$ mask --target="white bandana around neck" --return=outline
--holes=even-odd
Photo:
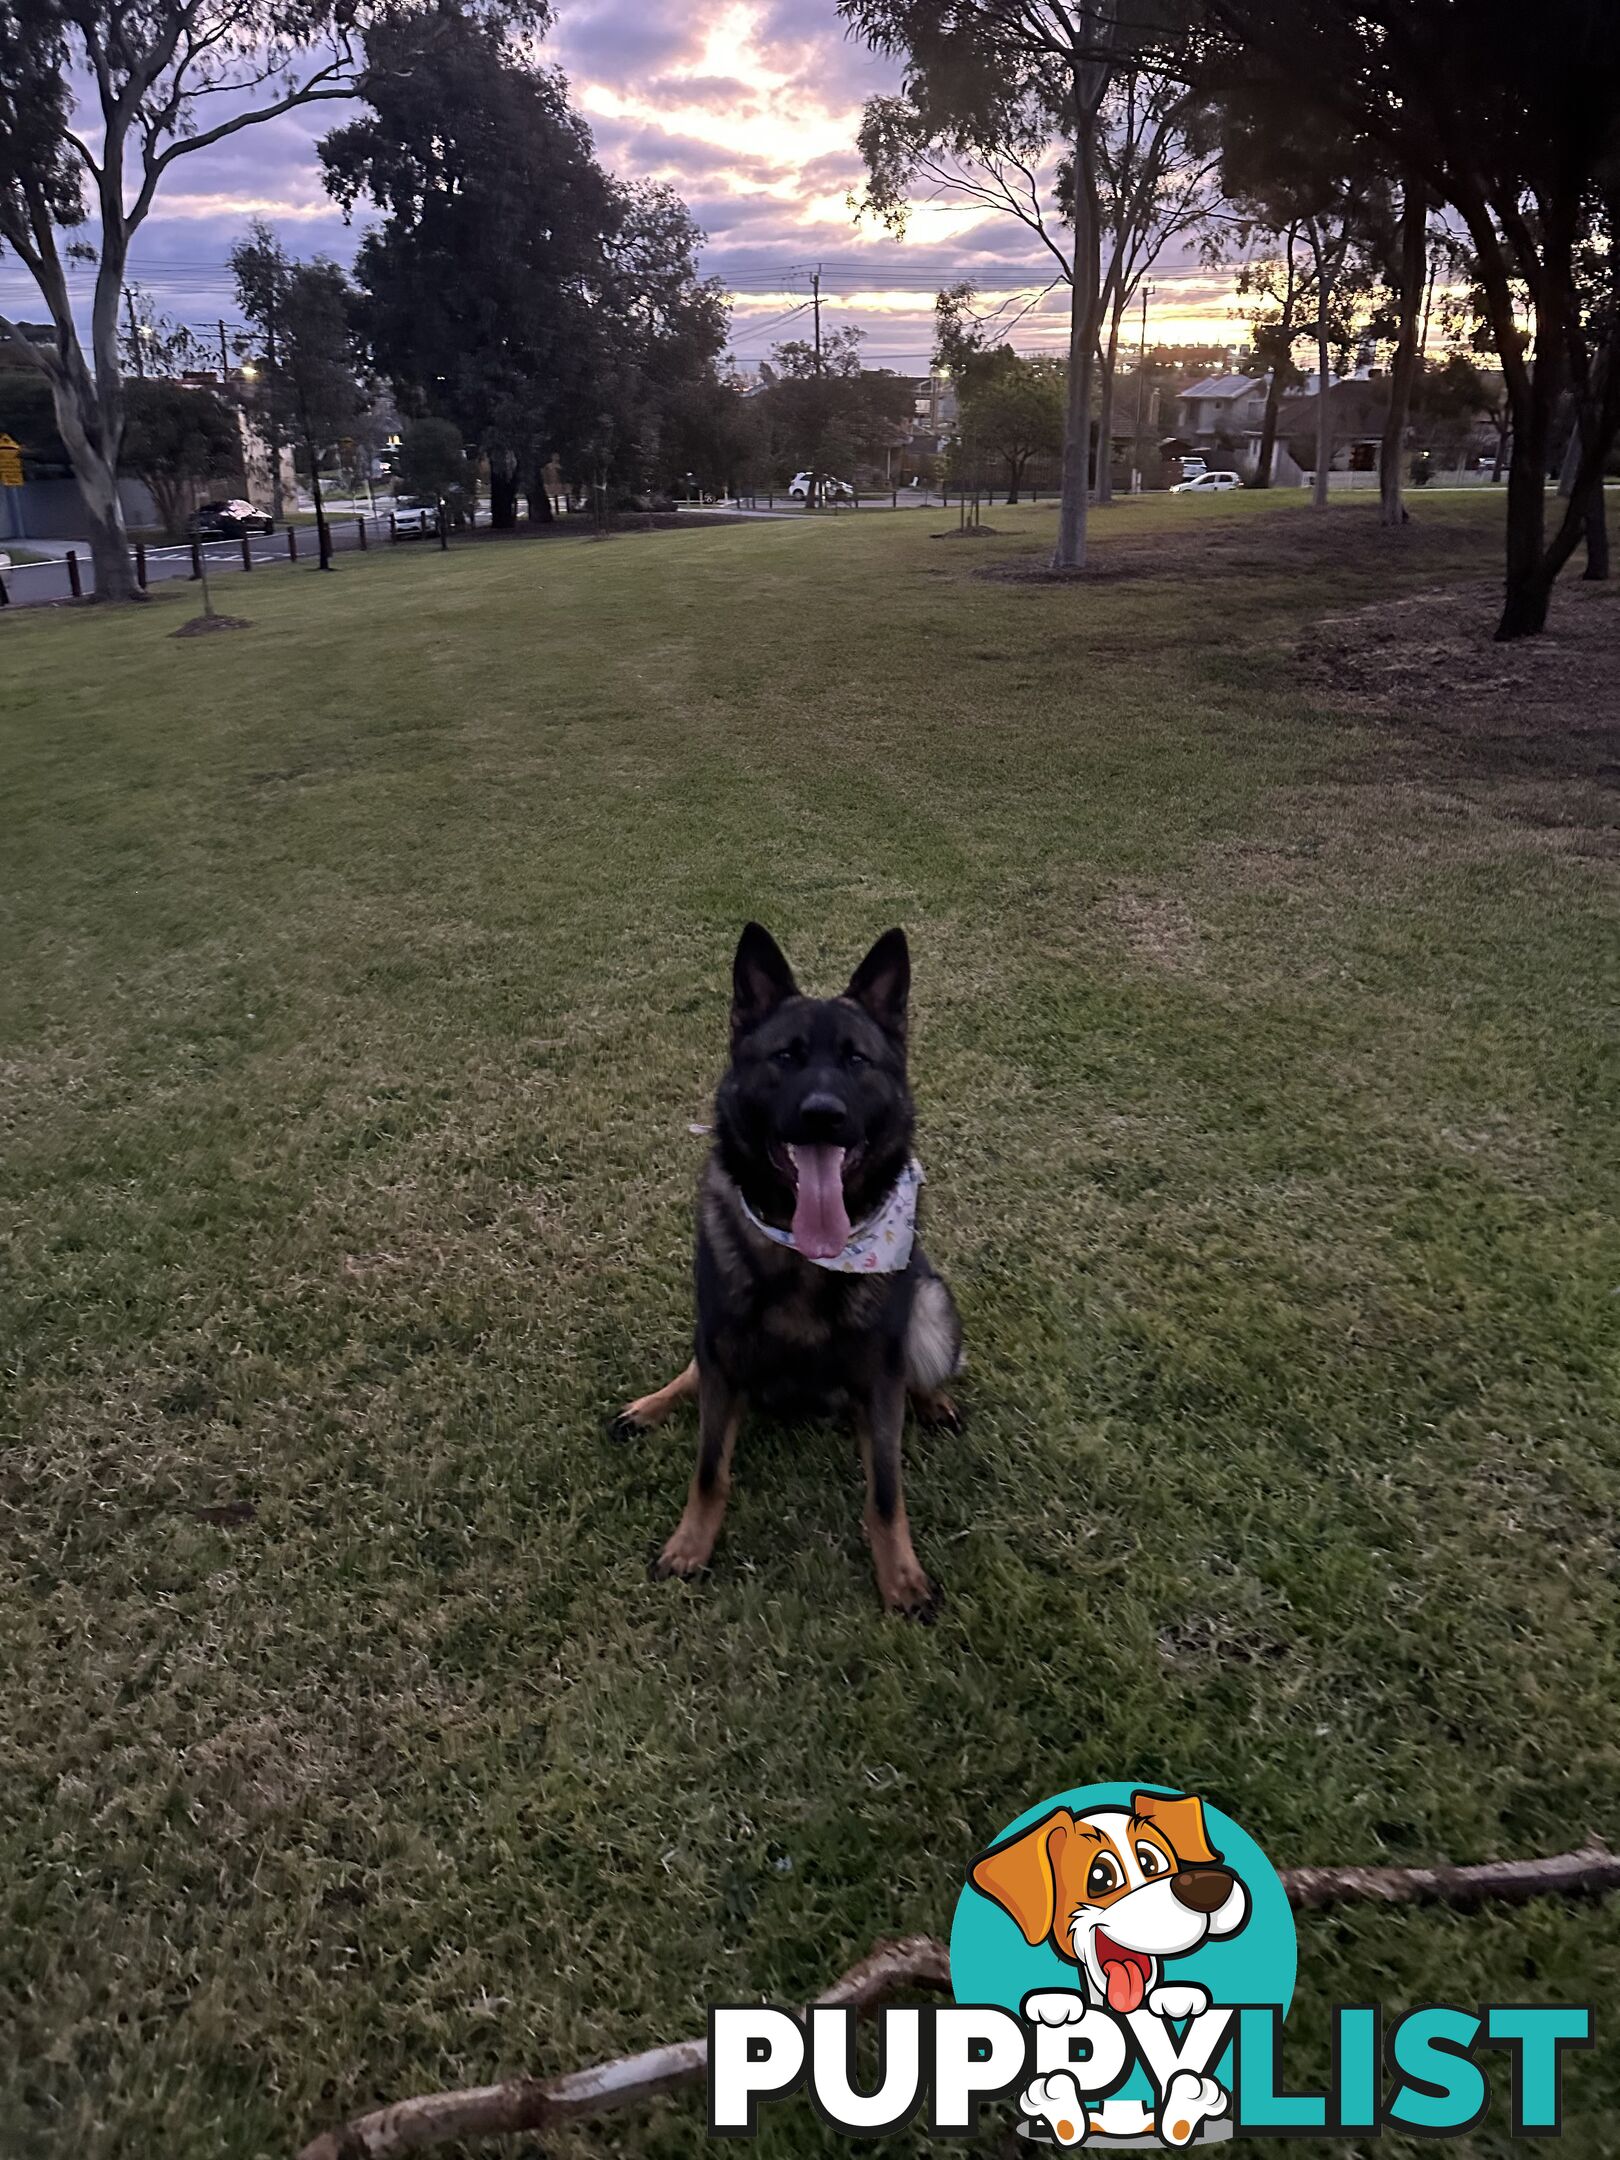
[[[918,1159],[910,1158],[882,1205],[853,1229],[840,1254],[824,1259],[800,1254],[817,1266],[840,1273],[885,1273],[902,1271],[909,1262],[915,1240],[915,1223],[918,1195],[926,1176]],[[768,1224],[754,1212],[738,1188],[738,1200],[748,1221],[770,1240],[797,1252],[792,1232]]]

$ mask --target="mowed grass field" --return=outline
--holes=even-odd
[[[1134,502],[1098,519],[1095,584],[988,583],[974,569],[1049,544],[1051,512],[993,510],[1001,538],[963,545],[922,513],[397,555],[221,582],[244,634],[173,641],[191,597],[0,623],[4,1447],[0,1468],[0,2147],[73,2160],[250,2160],[408,2091],[567,2068],[700,2031],[709,2001],[802,2000],[885,1934],[946,1930],[969,1857],[1026,1805],[1091,1778],[1186,1785],[1235,1813],[1278,1864],[1526,1857],[1617,1835],[1615,883],[1587,780],[1535,777],[1344,703],[1293,656],[1311,619],[1496,567],[1499,503],[1452,497],[1381,539],[1368,508]],[[929,1245],[964,1307],[969,1430],[908,1441],[912,1525],[946,1600],[931,1630],[884,1620],[870,1582],[852,1437],[834,1428],[746,1430],[717,1566],[695,1587],[646,1579],[690,1472],[690,1419],[625,1448],[605,1419],[687,1357],[689,1214],[740,923],[769,923],[811,986],[835,988],[878,930],[907,927]],[[1326,2077],[1328,2004],[1580,2000],[1598,2005],[1600,2048],[1570,2063],[1564,2149],[1614,2151],[1620,1901],[1466,1913],[1353,1911],[1304,1918],[1288,2076]],[[544,2140],[551,2155],[689,2156],[706,2146],[700,2093]],[[802,2100],[764,2118],[770,2160],[838,2149]],[[1505,2152],[1499,2114],[1450,2150]]]

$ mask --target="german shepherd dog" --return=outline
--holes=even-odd
[[[954,1301],[911,1233],[918,1171],[910,1156],[915,1120],[906,1067],[910,963],[904,933],[892,928],[870,949],[841,996],[821,1000],[801,994],[781,950],[763,927],[748,924],[734,957],[730,1060],[716,1098],[715,1143],[700,1180],[695,1264],[696,1342],[693,1362],[670,1384],[629,1404],[615,1423],[621,1437],[651,1430],[686,1396],[698,1399],[698,1457],[683,1515],[652,1568],[656,1577],[693,1577],[709,1563],[726,1510],[734,1446],[745,1404],[792,1415],[816,1415],[853,1405],[866,1476],[865,1524],[884,1606],[910,1618],[931,1619],[937,1596],[913,1549],[903,1495],[901,1445],[908,1391],[924,1421],[957,1426],[957,1412],[941,1388],[961,1367],[961,1329]]]

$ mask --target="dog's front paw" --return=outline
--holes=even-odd
[[[888,1565],[880,1565],[878,1579],[881,1598],[888,1612],[922,1625],[931,1625],[937,1616],[942,1593],[912,1555]]]
[[[1019,2107],[1025,2116],[1046,2123],[1059,2143],[1072,2148],[1085,2143],[1088,2126],[1085,2104],[1073,2074],[1061,2071],[1034,2079],[1020,2096]]]
[[[633,1403],[607,1419],[608,1436],[616,1441],[626,1442],[643,1437],[653,1428],[648,1422],[644,1422],[637,1410]]]
[[[1161,1985],[1146,1996],[1146,2007],[1155,2017],[1179,2021],[1199,2015],[1210,2008],[1210,1993],[1201,1986],[1191,1983]]]
[[[649,1569],[653,1580],[676,1578],[690,1580],[706,1570],[712,1557],[716,1537],[705,1526],[695,1525],[683,1518]]]
[[[1162,2141],[1175,2149],[1191,2143],[1205,2119],[1226,2113],[1227,2095],[1217,2081],[1190,2071],[1180,2071],[1173,2076],[1165,2092],[1159,2114],[1159,2128]]]
[[[1087,1997],[1079,1990],[1051,1990],[1032,1993],[1023,2000],[1023,2016],[1031,2023],[1055,2027],[1060,2027],[1083,2022],[1087,2013]]]

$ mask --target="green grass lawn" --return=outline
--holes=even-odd
[[[381,2097],[588,2061],[700,2030],[709,2000],[801,1999],[886,1932],[946,1929],[968,1857],[1019,1810],[1071,1782],[1127,1776],[1202,1789],[1285,1863],[1525,1856],[1617,1834],[1614,893],[1586,782],[1517,778],[1456,742],[1337,708],[1291,657],[1309,618],[1496,567],[1500,501],[1452,497],[1381,540],[1368,505],[1334,508],[1336,569],[1308,512],[1237,501],[1125,503],[1096,523],[1105,578],[1087,587],[984,582],[972,570],[1048,538],[1051,510],[989,511],[999,542],[936,541],[943,517],[873,515],[613,540],[392,551],[230,583],[248,632],[174,642],[189,591],[122,614],[14,612],[1,626],[5,1452],[0,1461],[0,2116],[6,2153],[101,2160],[250,2160]],[[696,1588],[647,1581],[689,1475],[691,1423],[616,1446],[604,1418],[687,1356],[690,1205],[738,925],[754,914],[825,987],[892,921],[910,932],[930,1246],[965,1310],[970,1430],[908,1443],[912,1526],[947,1598],[933,1630],[884,1621],[864,1551],[853,1441],[839,1430],[748,1430],[714,1576]],[[1324,2076],[1327,2003],[1590,1999],[1608,2045],[1571,2067],[1565,2150],[1614,2151],[1620,1906],[1349,1914],[1304,1918],[1289,2074]],[[700,2094],[546,2141],[547,2155],[687,2156],[706,2144]],[[772,2160],[836,2149],[799,2103],[765,2122]],[[1506,2151],[1489,2128],[1448,2149]]]

